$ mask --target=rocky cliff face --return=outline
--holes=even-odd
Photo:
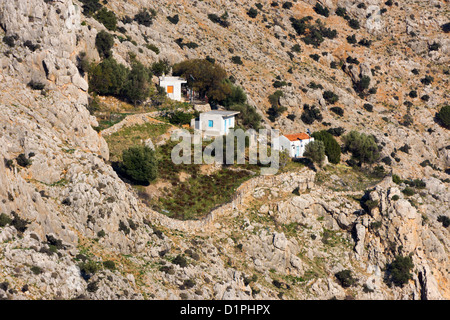
[[[48,1],[0,1],[0,36],[13,39],[14,45],[0,44],[0,212],[12,221],[0,229],[0,297],[11,299],[55,298],[128,299],[281,299],[322,299],[351,297],[359,299],[450,299],[449,274],[449,230],[436,220],[441,216],[449,216],[448,166],[449,162],[448,131],[436,124],[433,118],[438,107],[448,99],[448,39],[442,37],[441,25],[445,23],[444,2],[414,3],[402,0],[382,14],[383,1],[368,1],[365,8],[359,8],[356,1],[320,1],[331,13],[340,5],[362,23],[359,31],[351,30],[342,18],[332,15],[327,18],[317,15],[312,8],[317,1],[297,1],[288,9],[262,1],[264,8],[254,20],[245,13],[254,3],[243,1],[206,2],[176,1],[155,1],[150,5],[158,12],[152,26],[118,23],[136,43],[116,40],[113,53],[117,60],[126,64],[129,50],[146,65],[164,58],[173,63],[187,58],[212,57],[233,75],[249,95],[248,99],[265,118],[268,105],[267,97],[276,90],[271,85],[277,75],[290,84],[282,88],[284,95],[280,102],[289,110],[272,124],[266,117],[265,124],[288,133],[306,129],[300,118],[303,103],[319,105],[329,128],[343,126],[347,131],[355,128],[375,135],[383,146],[383,155],[400,159],[391,163],[394,172],[406,178],[422,178],[427,187],[408,199],[389,178],[376,186],[367,198],[377,205],[367,212],[353,199],[364,191],[336,190],[339,178],[328,176],[333,185],[309,184],[294,196],[295,183],[313,172],[299,172],[297,177],[274,179],[271,186],[261,185],[243,196],[238,206],[198,227],[176,229],[180,222],[174,222],[145,207],[108,164],[108,145],[92,127],[98,124],[85,108],[88,102],[87,82],[77,69],[77,57],[82,50],[92,59],[99,59],[94,43],[96,33],[105,28],[99,22],[82,14],[80,2],[70,0]],[[319,49],[305,45],[294,36],[289,18],[311,15],[339,31],[339,38],[325,41]],[[412,256],[414,267],[411,280],[403,287],[390,286],[385,279],[388,266],[398,254]],[[133,15],[149,5],[147,1],[111,1],[106,6],[120,17]],[[335,117],[319,90],[307,89],[312,81],[340,95],[338,105],[345,109],[344,117]],[[378,89],[377,93],[361,99],[351,87],[363,76],[368,76]],[[352,288],[343,288],[335,278],[335,273],[349,269],[358,280]],[[431,97],[427,103],[415,100],[408,110],[404,104],[412,88]],[[223,28],[206,18],[209,13],[222,14],[227,11],[231,26]],[[352,46],[344,39],[352,34],[373,40],[372,47]],[[343,61],[349,55],[360,60],[360,65],[344,63],[343,69],[331,69],[329,63]],[[178,38],[198,43],[198,49],[181,48],[173,41]],[[116,264],[94,272],[85,265],[90,261],[99,267],[108,260]],[[404,126],[399,123],[408,111],[413,117],[413,126]],[[420,81],[426,74],[434,77],[433,86],[423,86]],[[170,24],[166,16],[180,15],[179,24]],[[144,47],[146,43],[158,45],[159,55]],[[239,55],[245,63],[237,66],[229,59]],[[322,122],[308,126],[312,130],[328,128]],[[374,113],[361,108],[364,103],[374,104]],[[303,52],[293,54],[290,49],[300,43]],[[308,56],[314,53],[322,55],[317,63]],[[440,44],[439,50],[427,50],[435,41]],[[30,83],[43,84],[46,89],[38,90]],[[408,154],[398,149],[406,144],[410,146]],[[420,166],[426,159],[434,166]],[[296,115],[295,120],[287,119],[287,113]],[[412,69],[419,69],[419,77],[411,73]]]

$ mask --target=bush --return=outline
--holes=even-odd
[[[271,105],[267,112],[269,116],[269,119],[273,122],[285,111],[288,109],[286,107],[282,107],[279,102],[280,98],[283,96],[283,92],[279,90],[278,90],[268,97],[268,98]]]
[[[288,9],[292,8],[293,5],[292,2],[286,1],[288,2],[284,2],[282,6],[283,9]]]
[[[195,59],[184,61],[173,66],[173,75],[184,77],[187,81],[189,86],[199,93],[201,97],[207,96],[210,101],[221,101],[227,98],[227,97],[231,92],[231,87],[225,81],[227,78],[227,72],[221,67],[205,59]]]
[[[355,90],[360,93],[369,88],[370,83],[370,77],[366,76],[362,76],[360,80],[355,84]]]
[[[340,284],[343,288],[347,288],[352,286],[356,284],[357,281],[354,277],[353,279],[352,272],[349,270],[342,270],[335,274],[336,277]]]
[[[409,281],[412,277],[411,270],[413,269],[414,265],[410,256],[403,257],[402,255],[398,255],[393,262],[389,265],[388,269],[390,273],[391,278],[391,282],[395,285],[401,287]]]
[[[435,79],[431,76],[427,75],[422,79],[421,78],[421,83],[425,85],[427,85],[431,84],[434,80]]]
[[[334,93],[335,92],[329,91],[328,90],[323,93],[323,98],[330,104],[334,104],[339,100],[339,96]]]
[[[171,124],[178,125],[183,125],[190,124],[191,120],[194,116],[193,114],[189,113],[185,113],[182,111],[175,111],[169,115],[169,121]]]
[[[152,44],[147,44],[145,45],[147,49],[151,50],[157,54],[161,53],[160,52],[159,48],[156,45]]]
[[[245,103],[243,104],[234,104],[226,108],[229,110],[235,111],[239,111],[240,113],[238,114],[236,119],[238,124],[239,125],[245,128],[251,128],[257,130],[260,128],[262,117],[257,113],[256,109],[249,105]]]
[[[220,17],[215,14],[208,14],[208,18],[213,22],[216,23],[225,28],[226,28],[231,24],[227,21],[228,15],[225,13]]]
[[[145,9],[136,14],[133,19],[135,21],[139,24],[144,26],[149,27],[153,24],[153,13],[152,15],[147,11],[149,10]]]
[[[346,36],[348,37],[346,39],[349,44],[356,44],[357,42],[356,36],[354,34],[350,36]]]
[[[437,219],[437,221],[442,223],[442,225],[446,228],[450,226],[450,218],[446,216],[442,215],[440,215]]]
[[[187,266],[188,265],[187,260],[181,255],[176,256],[173,260],[172,263],[176,264],[183,268]]]
[[[311,59],[313,59],[315,61],[319,61],[320,57],[318,54],[313,54],[309,55]]]
[[[121,93],[122,97],[135,105],[143,103],[149,96],[151,91],[151,82],[152,74],[150,70],[146,68],[139,62],[134,62],[131,70],[127,76],[126,83]]]
[[[157,174],[157,161],[155,151],[145,146],[133,146],[128,149],[123,151],[121,168],[124,173],[134,181],[137,183],[146,185],[156,178]]]
[[[179,21],[179,15],[177,14],[172,17],[168,16],[167,17],[168,21],[171,22],[171,23],[176,25]]]
[[[103,30],[101,30],[96,36],[95,44],[98,52],[101,58],[107,58],[111,56],[112,54],[111,50],[114,44],[114,39],[112,35],[107,32]]]
[[[342,135],[345,131],[345,129],[341,127],[336,127],[338,128],[331,128],[327,130],[327,132],[336,137],[338,137]]]
[[[127,68],[121,64],[118,63],[111,57],[104,60],[99,64],[95,66],[90,70],[89,77],[89,83],[90,91],[96,92],[97,94],[104,95],[111,95],[115,96],[120,97],[125,86],[129,72]]]
[[[329,9],[325,7],[324,7],[318,3],[316,3],[316,4],[313,8],[315,12],[323,16],[328,17],[329,15]]]
[[[243,63],[240,57],[238,56],[233,56],[231,59],[231,61],[235,64],[242,65]]]
[[[104,260],[103,265],[106,269],[112,270],[115,270],[116,266],[115,267],[115,262],[110,260],[106,261],[105,262]]]
[[[351,28],[356,30],[359,29],[360,29],[360,24],[358,20],[352,18],[348,20],[348,23]]]
[[[170,65],[168,61],[169,60],[163,59],[165,60],[159,60],[158,62],[154,62],[151,67],[151,70],[153,74],[159,77],[163,75],[164,74],[168,74],[170,71]]]
[[[308,104],[305,104],[303,108],[304,109],[301,116],[301,120],[306,124],[311,124],[315,122],[313,121],[322,121],[323,117],[319,109],[315,106],[314,105],[310,107]]]
[[[256,18],[258,14],[258,13],[257,9],[251,8],[247,11],[247,15],[251,18]]]
[[[27,158],[25,154],[20,154],[16,159],[17,164],[22,167],[27,167],[31,165],[32,161],[28,158]]]
[[[45,84],[42,83],[37,81],[31,80],[27,85],[33,90],[43,90],[45,88]]]
[[[341,149],[339,145],[335,139],[329,132],[325,131],[324,131],[313,132],[312,136],[315,140],[324,142],[323,143],[325,148],[325,153],[327,156],[330,163],[336,164],[340,162],[341,153]]]
[[[392,178],[393,182],[397,184],[401,184],[403,181],[398,175],[394,174],[393,173]]]
[[[371,112],[373,111],[373,105],[366,103],[363,105],[363,107],[366,111]]]
[[[376,162],[380,158],[379,148],[373,136],[362,133],[356,131],[352,131],[343,137],[344,145],[344,149],[352,153],[352,158],[359,161],[361,163],[366,163],[371,164]]]
[[[444,127],[448,129],[450,129],[450,105],[446,105],[445,107],[444,105],[436,115],[436,117],[439,123]]]
[[[0,216],[0,227],[4,227],[9,224],[11,224],[12,220],[9,216],[4,213],[1,213]]]
[[[3,42],[10,47],[14,47],[15,45],[15,40],[18,40],[15,38],[19,38],[15,36],[4,36],[3,38]]]
[[[345,17],[347,16],[347,12],[346,8],[341,7],[337,7],[336,12],[335,10],[336,15],[340,16],[341,17]]]
[[[315,140],[307,144],[305,148],[304,157],[308,157],[312,161],[320,166],[321,166],[324,160],[325,156],[325,146],[323,142],[319,140]]]
[[[108,30],[112,31],[116,31],[117,29],[117,18],[114,12],[112,11],[107,10],[106,8],[102,8],[96,13],[95,18],[97,20],[105,26]]]
[[[411,196],[415,194],[415,192],[413,188],[409,187],[405,187],[402,191],[402,193],[403,193],[407,196]]]
[[[90,16],[94,14],[97,11],[102,8],[102,6],[99,2],[99,0],[81,0],[79,1],[83,3],[82,9],[83,7],[83,13],[86,15]]]

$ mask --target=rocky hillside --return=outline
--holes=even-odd
[[[85,52],[89,60],[100,61],[94,38],[106,26],[83,13],[82,2],[69,0],[0,0],[0,111],[0,297],[6,299],[426,299],[450,299],[449,230],[443,217],[450,218],[449,166],[450,160],[449,131],[436,122],[435,113],[449,101],[449,40],[443,27],[448,21],[448,1],[318,1],[258,1],[108,1],[105,6],[119,19],[112,56],[119,62],[129,66],[129,51],[146,66],[166,58],[170,64],[193,58],[212,58],[234,77],[247,94],[249,102],[262,115],[264,125],[290,133],[342,127],[347,132],[355,129],[375,136],[382,149],[383,167],[405,181],[422,181],[411,187],[388,176],[381,181],[341,164],[314,172],[309,169],[246,181],[234,202],[199,221],[176,221],[146,207],[132,187],[120,179],[109,163],[109,148],[103,137],[92,128],[99,125],[88,109],[88,80],[79,70],[80,52]],[[277,90],[283,91],[279,103],[287,109],[273,121],[268,118],[269,96]],[[308,125],[301,120],[304,104],[317,105],[323,118]],[[127,20],[145,9],[155,11],[151,26]],[[305,23],[330,37],[317,37],[297,28]],[[331,104],[327,90],[339,97]],[[342,108],[340,117],[332,108]]]

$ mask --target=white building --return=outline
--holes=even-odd
[[[282,151],[289,150],[289,155],[293,158],[298,158],[303,157],[306,145],[314,140],[314,138],[305,133],[301,133],[297,134],[289,134],[278,137],[279,141],[278,148]]]
[[[164,88],[167,95],[170,99],[178,101],[182,101],[181,85],[187,83],[187,81],[182,78],[179,77],[167,76],[164,75],[159,78],[160,82],[160,86]]]
[[[197,130],[201,130],[207,136],[217,136],[226,135],[229,131],[229,129],[235,127],[235,116],[241,112],[234,111],[226,111],[214,110],[208,112],[200,113],[199,118],[191,120],[191,126]]]

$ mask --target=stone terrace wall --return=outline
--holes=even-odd
[[[243,208],[245,199],[257,188],[278,188],[284,192],[290,193],[298,187],[300,192],[308,189],[312,189],[314,186],[315,172],[305,168],[298,172],[291,172],[278,175],[260,176],[253,178],[243,183],[236,191],[233,200],[211,211],[207,216],[199,220],[177,220],[152,210],[148,209],[148,216],[150,221],[158,223],[168,228],[187,232],[204,231],[212,227],[219,217],[231,213],[235,210],[240,210]]]

